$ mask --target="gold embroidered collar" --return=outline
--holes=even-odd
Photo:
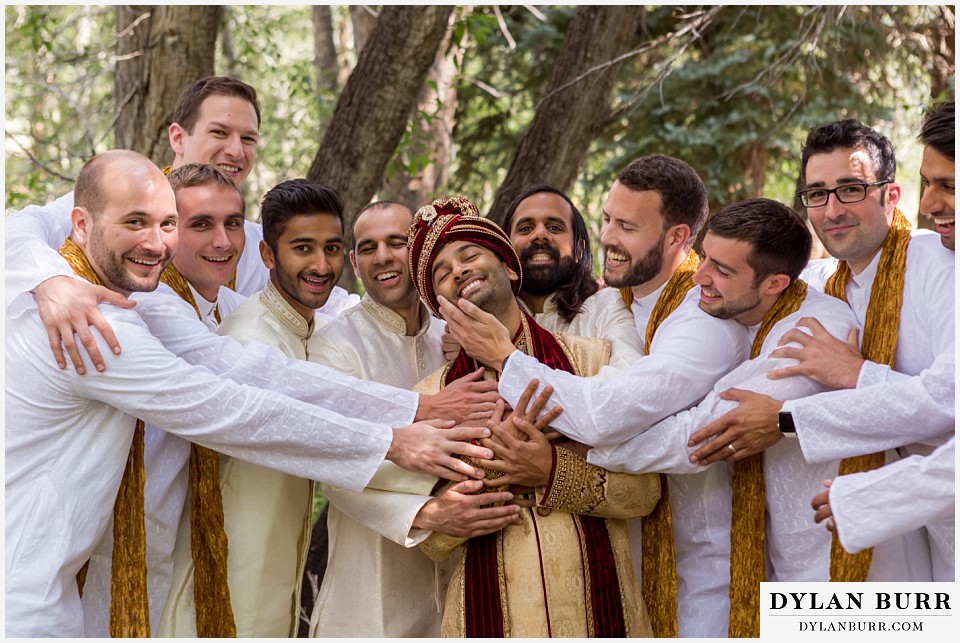
[[[260,293],[260,301],[287,330],[304,342],[311,336],[313,328],[313,320],[307,322],[280,293],[270,279],[265,287]]]

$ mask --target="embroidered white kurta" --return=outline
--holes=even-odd
[[[227,562],[228,586],[238,637],[290,637],[295,635],[299,612],[301,580],[310,538],[313,491],[312,481],[223,455],[220,471],[224,524],[229,550]],[[242,343],[257,342],[276,348],[292,359],[306,359],[305,342],[313,328],[283,298],[271,281],[263,290],[253,295],[222,322],[218,333],[235,338]],[[174,553],[173,583],[158,630],[160,637],[196,637],[196,607],[194,597],[194,564],[192,555],[189,511],[183,511]]]
[[[424,504],[429,501],[435,478],[407,474],[390,463],[384,463],[371,486],[359,493],[330,485],[322,485],[330,504],[328,516],[328,563],[311,619],[311,637],[365,637],[378,638],[439,637],[441,609],[447,577],[444,565],[435,571],[435,564],[416,547],[430,532],[412,528],[412,522]],[[404,318],[365,295],[360,304],[344,312],[340,318],[316,332],[308,343],[308,358],[358,377],[409,389],[445,363],[441,345],[444,322],[430,316],[424,304],[420,308],[421,327],[417,335],[407,336]]]
[[[569,322],[565,322],[558,314],[555,301],[555,293],[550,295],[544,303],[542,312],[532,315],[538,324],[551,332],[563,332],[570,335],[607,339],[611,345],[611,356],[609,364],[597,374],[601,377],[614,377],[618,370],[624,370],[643,356],[643,341],[638,335],[632,313],[625,305],[619,291],[614,288],[603,288],[584,301],[580,312]],[[519,300],[523,309],[530,312],[523,302]]]
[[[100,309],[127,350],[116,357],[100,342],[107,368],[100,374],[86,361],[87,375],[80,376],[71,368],[61,370],[49,357],[46,336],[35,308],[6,321],[6,369],[18,375],[6,380],[6,527],[6,636],[83,636],[84,619],[75,577],[108,526],[137,417],[216,450],[290,472],[359,489],[369,481],[393,440],[390,426],[351,419],[294,399],[213,376],[207,369],[190,366],[170,353],[151,335],[135,311],[104,305]]]
[[[703,466],[689,463],[690,448],[686,445],[692,434],[736,406],[736,402],[722,400],[718,394],[729,388],[745,389],[784,399],[803,397],[823,390],[822,386],[805,377],[771,380],[766,377],[769,371],[797,362],[769,357],[780,339],[803,316],[815,316],[833,335],[844,336],[857,324],[848,307],[842,302],[811,289],[799,310],[775,324],[765,339],[759,357],[742,364],[717,382],[711,392],[695,407],[666,419],[649,430],[615,447],[595,449],[588,453],[588,462],[616,471],[665,472],[680,474],[702,472]],[[813,523],[809,502],[824,480],[837,474],[838,461],[811,465],[804,460],[795,440],[782,440],[764,452],[764,473],[768,521],[766,535],[768,565],[767,574],[769,581],[825,581],[829,579],[830,533]],[[724,461],[710,467],[723,471],[722,485],[710,487],[700,501],[702,516],[709,524],[705,537],[721,537],[725,543],[726,557],[714,556],[707,560],[691,561],[690,571],[682,582],[709,589],[690,597],[711,620],[700,628],[701,636],[726,637],[729,617],[729,550],[732,490],[732,467]],[[682,475],[671,476],[671,493],[674,480]],[[755,335],[758,327],[752,327],[750,335]]]
[[[612,446],[643,431],[661,419],[699,402],[716,381],[750,355],[746,330],[733,320],[718,320],[699,309],[699,287],[693,287],[676,310],[658,328],[648,354],[633,363],[624,373],[612,378],[578,378],[553,370],[516,351],[509,359],[498,389],[509,402],[515,403],[530,379],[534,377],[555,387],[550,403],[563,405],[564,413],[552,425],[579,442],[596,446]],[[716,614],[725,611],[711,603],[715,588],[724,588],[729,580],[722,577],[707,579],[696,572],[706,561],[728,561],[729,549],[721,533],[715,533],[711,513],[715,495],[725,488],[727,474],[719,467],[693,475],[668,477],[669,499],[673,521],[678,583],[678,633],[685,637],[706,636],[716,629]],[[652,293],[634,301],[631,307],[638,341],[645,340],[647,323],[665,284]],[[636,576],[641,579],[642,546],[640,520],[629,520],[628,525]],[[618,289],[602,289],[615,294],[622,304]],[[686,581],[696,575],[698,582]]]
[[[895,446],[905,455],[927,455],[954,435],[955,291],[954,263],[937,247],[940,241],[927,234],[913,236],[908,247],[903,298],[894,369],[897,373],[918,377],[905,385],[901,378],[888,379],[889,368],[868,364],[863,368],[856,389],[826,393],[793,402],[791,410],[800,444],[807,459],[815,462],[887,450],[887,464],[899,458]],[[907,536],[875,546],[868,580],[919,581],[953,577],[954,567],[938,564],[928,566],[926,573],[921,571],[925,560],[943,560],[952,557],[955,539],[952,527],[934,522],[911,537]],[[845,292],[861,327],[865,319],[879,260],[879,252],[869,266],[851,279]],[[897,564],[906,557],[911,563],[905,567]],[[902,549],[909,542],[915,543],[912,549]],[[830,271],[820,269],[818,273],[829,275]],[[928,542],[917,544],[916,536]]]

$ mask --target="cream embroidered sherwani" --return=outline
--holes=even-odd
[[[930,234],[916,234],[909,240],[897,348],[893,369],[867,362],[862,369],[856,389],[829,392],[793,402],[787,408],[791,410],[801,448],[808,461],[817,462],[886,450],[886,463],[895,462],[901,455],[928,455],[954,435],[955,345],[955,280],[953,259],[940,248],[939,239]],[[956,544],[953,519],[932,522],[914,532],[875,546],[868,580],[887,581],[953,580],[954,576],[953,552]],[[850,279],[846,292],[850,306],[862,327],[865,319],[879,260],[879,252],[868,267]],[[829,262],[815,262],[804,274],[830,276]],[[821,289],[822,284],[815,281],[810,284]]]
[[[416,547],[430,532],[410,528],[421,507],[428,501],[435,479],[405,472],[386,462],[372,485],[360,493],[325,484],[323,490],[330,503],[328,518],[328,563],[311,620],[311,637],[364,637],[377,638],[438,637],[440,630],[440,610],[435,594],[445,590],[447,578],[436,575],[434,563]],[[416,335],[406,336],[406,323],[400,315],[365,296],[358,305],[344,312],[339,318],[316,332],[308,342],[308,358],[355,376],[408,389],[445,362],[440,344],[445,322],[431,317],[424,304],[420,305],[421,328]]]
[[[295,637],[300,601],[301,578],[310,538],[313,486],[311,481],[223,455],[220,471],[225,531],[229,549],[227,569],[231,603],[238,637]],[[290,358],[306,359],[305,342],[313,328],[283,298],[271,281],[263,290],[254,294],[222,322],[219,334],[230,336],[242,343],[256,342],[277,348]],[[158,632],[158,636],[195,637],[194,564],[191,550],[190,513],[185,511],[182,516],[174,555],[173,582]]]
[[[559,446],[554,474],[548,488],[535,489],[536,507],[521,510],[522,524],[506,526],[497,537],[499,580],[507,637],[584,637],[589,633],[594,605],[587,591],[582,535],[573,514],[603,517],[613,550],[628,637],[651,637],[652,632],[633,566],[626,520],[649,514],[660,497],[659,480],[655,475],[629,475],[608,473]],[[433,532],[421,547],[437,560],[452,555],[455,565],[445,603],[442,631],[443,637],[463,637],[465,633],[465,580],[463,540]],[[585,377],[594,374],[609,361],[609,344],[605,341],[556,333],[557,338],[577,372]],[[417,390],[428,393],[441,390],[447,366],[418,384]]]

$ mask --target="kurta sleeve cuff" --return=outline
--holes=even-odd
[[[856,388],[862,388],[886,382],[888,374],[891,370],[889,366],[873,362],[868,360],[863,363],[858,378]]]
[[[554,459],[550,479],[545,488],[537,490],[537,503],[541,506],[577,514],[590,514],[605,500],[606,470],[591,464],[572,452],[562,448],[553,448]]]

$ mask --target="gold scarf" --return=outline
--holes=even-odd
[[[642,596],[650,618],[654,634],[657,638],[676,638],[678,634],[677,613],[677,593],[678,585],[672,524],[672,516],[668,496],[668,477],[660,473],[661,496],[653,511],[642,519],[641,525],[642,541]],[[699,262],[697,254],[691,250],[664,287],[652,311],[646,327],[645,335],[644,354],[648,354],[655,334],[661,323],[678,307],[694,284],[692,278]],[[627,287],[619,289],[626,307],[630,308],[634,299],[632,289]]]
[[[730,638],[759,638],[759,610],[760,588],[759,583],[766,580],[765,565],[765,485],[763,471],[763,453],[761,452],[734,463],[733,480],[733,508],[730,533],[731,549],[730,571],[731,575],[729,595],[731,604],[728,634]],[[807,294],[807,284],[798,278],[780,296],[764,317],[751,347],[750,360],[758,357],[767,336],[774,325],[800,308]]]
[[[894,212],[890,229],[882,245],[875,279],[872,288],[862,335],[861,353],[865,359],[890,366],[894,365],[898,338],[900,314],[902,306],[907,250],[911,235],[911,225],[897,207]],[[872,547],[853,555],[845,552],[834,533],[831,550],[830,580],[837,582],[864,582],[872,561]],[[842,459],[838,475],[868,471],[882,466],[885,461],[883,452]],[[840,261],[836,271],[828,280],[824,292],[847,302],[846,287],[852,277],[852,272],[846,261]]]
[[[111,598],[109,630],[111,637],[150,637],[147,581],[145,516],[144,501],[145,470],[144,463],[144,422],[138,418],[128,458],[114,507],[113,546],[111,574]],[[90,264],[82,249],[68,237],[58,251],[77,275],[96,285],[104,285]],[[81,596],[89,563],[87,560],[77,577]]]
[[[189,472],[189,481],[191,497],[191,547],[194,564],[194,592],[197,632],[198,637],[236,637],[236,629],[227,579],[228,542],[224,527],[223,505],[220,484],[220,457],[217,452],[192,443]],[[161,280],[192,306],[200,318],[200,312],[187,281],[171,263],[162,273]],[[215,318],[220,322],[219,308],[215,310]]]

